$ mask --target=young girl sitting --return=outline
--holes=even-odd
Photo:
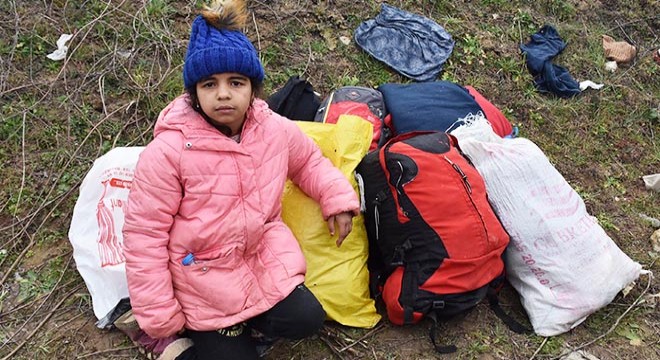
[[[303,285],[306,264],[298,242],[281,218],[281,200],[285,183],[288,177],[320,204],[331,234],[337,233],[336,246],[340,245],[351,230],[353,217],[359,210],[358,199],[350,183],[321,153],[318,147],[293,122],[274,113],[256,95],[262,86],[264,71],[254,47],[242,31],[247,17],[244,1],[215,1],[194,20],[183,71],[186,93],[173,100],[160,114],[154,129],[154,139],[141,154],[130,193],[123,231],[127,278],[133,314],[141,329],[154,339],[171,338],[185,332],[194,345],[175,357],[179,359],[258,359],[251,331],[256,330],[269,337],[302,338],[317,333],[326,317],[318,299]]]

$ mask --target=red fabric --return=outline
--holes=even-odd
[[[387,114],[384,119],[384,126],[385,126],[389,129],[391,134],[394,134],[394,130],[392,122],[392,118],[391,114]]]
[[[501,255],[509,241],[509,237],[490,206],[486,193],[486,184],[476,168],[471,167],[454,145],[448,151],[441,155],[413,148],[403,142],[398,142],[390,147],[390,151],[411,156],[415,161],[420,169],[437,169],[437,171],[419,171],[415,176],[415,180],[405,185],[406,194],[414,203],[422,218],[438,233],[444,244],[450,259],[458,260],[479,258],[490,253]],[[460,175],[452,168],[452,164],[461,169],[470,185],[471,191],[464,190],[466,185]],[[480,285],[486,284],[502,271],[501,266],[498,271],[493,272],[494,275]],[[423,200],[433,194],[442,195],[441,199]],[[480,286],[470,287],[465,283],[465,290],[473,290]],[[467,277],[474,276],[466,272]]]
[[[447,256],[433,274],[418,288],[437,294],[457,294],[477,289],[489,283],[505,271],[502,256],[509,241],[509,236],[488,202],[485,183],[478,171],[460,154],[456,146],[456,140],[452,135],[413,132],[401,135],[381,150],[380,157],[381,165],[385,164],[387,158],[386,151],[391,153],[402,159],[409,158],[414,160],[415,165],[414,180],[410,180],[410,171],[403,171],[407,175],[399,179],[388,179],[392,175],[386,171],[391,192],[397,204],[398,221],[403,224],[419,217],[438,235],[444,246]],[[386,304],[389,318],[394,324],[403,323],[403,309],[400,302],[403,268],[399,268],[388,278],[383,291],[383,298]],[[405,195],[412,201],[418,214],[404,214],[400,202],[401,195],[394,186],[399,180],[403,183]],[[441,153],[423,147],[432,147],[432,140],[441,135],[449,136],[450,145],[448,151]],[[417,136],[425,136],[425,142],[405,142]]]
[[[404,271],[404,267],[398,266],[388,278],[385,283],[382,294],[383,299],[386,306],[388,317],[391,322],[397,325],[404,325],[404,310],[399,301],[399,298],[401,294],[402,282]],[[413,312],[413,316],[412,323],[417,323],[423,318],[423,314],[417,312]]]
[[[483,111],[486,118],[490,123],[495,133],[502,137],[512,134],[513,129],[512,125],[500,110],[477,91],[477,90],[470,86],[464,86],[474,98]]]
[[[451,294],[471,291],[479,288],[487,284],[502,273],[504,269],[504,265],[501,258],[504,247],[499,250],[491,252],[479,258],[466,260],[449,258],[445,259],[441,265],[427,281],[419,287],[420,289],[435,293],[444,294]]]
[[[342,102],[332,103],[329,107],[328,112],[324,122],[336,124],[340,116],[345,114],[358,116],[373,124],[373,138],[369,149],[370,151],[376,149],[380,139],[382,123],[380,119],[372,113],[367,104],[351,101],[340,101]]]

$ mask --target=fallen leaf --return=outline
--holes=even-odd
[[[335,49],[337,45],[335,35],[332,30],[328,29],[324,29],[321,34],[325,41],[327,47],[331,51]]]
[[[634,281],[633,281],[623,288],[621,291],[623,295],[623,297],[626,297],[628,294],[635,286],[636,285]]]
[[[650,240],[654,251],[659,252],[660,252],[660,229],[658,229],[651,235]]]
[[[660,293],[658,294],[646,294],[643,298],[643,299],[641,303],[642,304],[647,307],[651,308],[655,308],[660,301]]]
[[[642,340],[638,338],[630,340],[630,345],[635,346],[639,346],[643,345]]]
[[[561,358],[561,360],[600,360],[599,358],[588,352],[583,350],[579,350],[577,351],[571,352],[571,353]]]
[[[617,63],[614,61],[607,61],[605,64],[605,70],[612,72],[615,72],[617,69]]]
[[[349,37],[345,36],[340,36],[339,38],[341,42],[345,45],[349,45],[351,41]]]

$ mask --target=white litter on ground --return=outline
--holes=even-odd
[[[66,44],[73,36],[72,34],[62,34],[56,42],[58,49],[51,53],[46,56],[51,60],[58,61],[63,60],[66,56],[68,48]]]

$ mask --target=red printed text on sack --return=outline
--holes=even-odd
[[[133,173],[132,169],[122,168],[113,168],[105,171],[103,174],[101,183],[103,187],[103,192],[98,200],[96,212],[98,228],[98,235],[97,240],[101,267],[116,265],[123,263],[125,260],[122,249],[121,238],[121,229],[123,225],[125,201],[132,183]]]

